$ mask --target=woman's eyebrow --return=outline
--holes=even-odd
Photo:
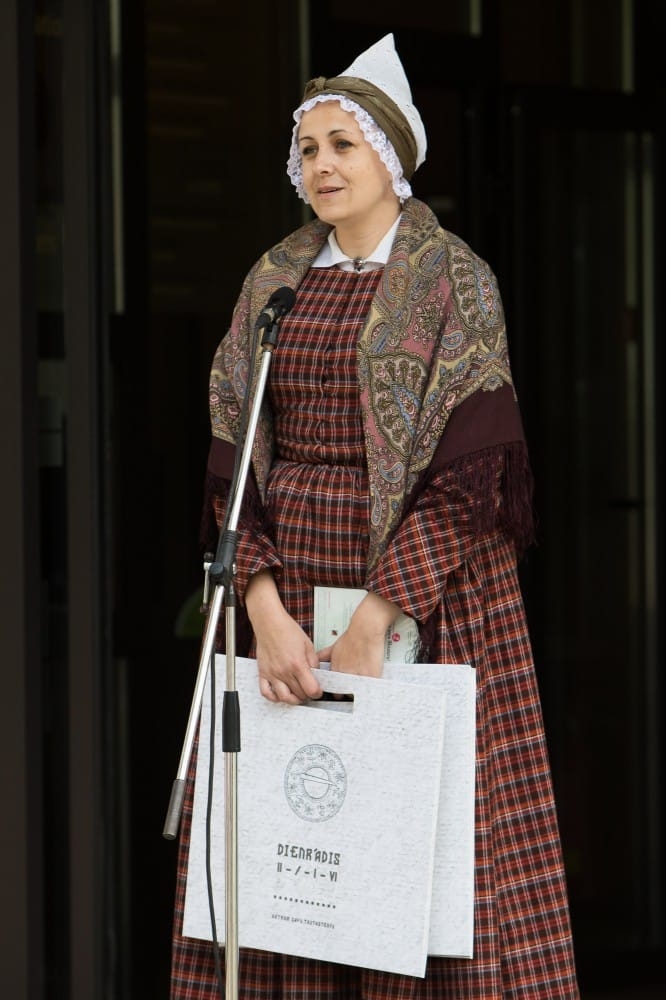
[[[342,128],[337,128],[329,131],[326,135],[326,137],[330,137],[339,133],[345,133],[349,131],[349,130]],[[300,142],[305,140],[314,141],[314,137],[307,135],[299,135],[298,141]]]

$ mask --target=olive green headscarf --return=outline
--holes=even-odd
[[[319,77],[311,80],[306,84],[302,103],[320,94],[336,95],[346,97],[355,102],[369,114],[386,135],[393,146],[402,167],[405,178],[409,181],[416,170],[417,152],[416,139],[408,122],[401,110],[389,96],[371,82],[360,78],[348,76],[340,76],[331,78]]]

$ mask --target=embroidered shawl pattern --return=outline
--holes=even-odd
[[[413,198],[406,201],[391,252],[358,343],[358,382],[364,422],[371,504],[370,568],[377,564],[402,516],[411,492],[428,468],[453,410],[476,392],[488,393],[509,385],[513,394],[503,311],[497,282],[490,268],[461,239],[442,229],[429,207]],[[239,417],[248,382],[254,322],[271,294],[283,284],[297,289],[332,227],[316,219],[297,230],[261,257],[246,278],[228,331],[213,360],[210,387],[211,424],[213,436],[234,443],[238,431]],[[252,461],[259,492],[263,498],[273,453],[273,438],[269,404],[265,400],[254,443]],[[257,351],[256,372],[261,361]]]

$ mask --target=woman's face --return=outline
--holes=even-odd
[[[313,210],[320,219],[337,227],[362,223],[382,222],[392,213],[394,218],[399,201],[393,190],[391,175],[372,146],[367,142],[353,113],[344,111],[337,101],[325,101],[317,104],[303,115],[300,123],[298,144],[302,160],[303,184]]]

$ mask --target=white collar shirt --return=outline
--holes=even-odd
[[[321,268],[337,266],[340,270],[351,271],[367,271],[382,268],[388,260],[396,231],[400,220],[399,216],[371,254],[366,258],[351,259],[340,249],[333,229],[330,233],[326,242],[313,262],[311,266],[315,268]]]

